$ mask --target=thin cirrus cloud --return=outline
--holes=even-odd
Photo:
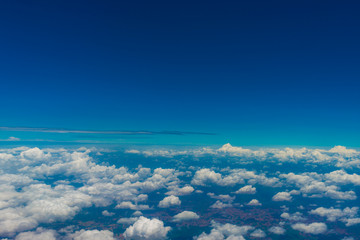
[[[162,131],[148,131],[144,130],[134,131],[128,131],[108,130],[104,131],[98,130],[88,130],[68,129],[46,128],[21,127],[6,127],[2,126],[1,128],[0,126],[0,131],[9,131],[28,132],[32,132],[55,133],[66,133],[89,134],[96,134],[123,135],[216,135],[213,133],[199,132],[177,131],[170,131],[166,130]]]

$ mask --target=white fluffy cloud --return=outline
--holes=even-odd
[[[151,208],[147,205],[140,204],[138,205],[133,203],[129,201],[126,201],[122,202],[115,206],[116,209],[123,209],[140,210],[146,210]]]
[[[181,201],[180,201],[179,197],[171,195],[171,196],[166,197],[162,200],[159,202],[158,206],[161,208],[167,208],[171,206],[176,206],[181,205]]]
[[[261,206],[262,205],[257,199],[253,199],[248,203],[247,204],[247,205],[252,206]]]
[[[249,184],[253,184],[257,183],[266,186],[276,187],[280,185],[279,179],[275,177],[269,178],[262,174],[258,174],[253,171],[248,171],[245,169],[232,169],[229,174],[223,177],[221,174],[209,169],[199,169],[195,174],[192,180],[192,184],[197,185],[204,186],[208,186],[212,184],[216,184],[222,186],[232,186],[236,184],[244,184],[246,180]]]
[[[360,207],[351,207],[353,208],[346,207],[346,208],[342,210],[340,209],[336,209],[332,207],[330,208],[318,207],[320,208],[315,209],[310,211],[311,214],[320,215],[318,216],[326,217],[328,221],[335,221],[339,219],[349,218],[353,218],[357,215],[359,208]]]
[[[140,240],[157,240],[166,239],[167,235],[171,228],[169,227],[165,227],[163,222],[155,218],[153,219],[149,219],[141,216],[133,225],[127,228],[124,234],[125,239]]]
[[[314,234],[321,234],[326,232],[327,230],[327,225],[324,223],[315,222],[313,223],[307,224],[301,223],[297,223],[290,226],[295,230],[297,230],[305,233]]]
[[[40,240],[56,240],[57,233],[53,230],[49,230],[41,228],[39,228],[35,231],[33,231],[25,232],[21,233],[16,236],[15,240],[35,240],[33,239]]]
[[[291,201],[297,194],[296,201],[306,197],[309,202],[318,198],[327,198],[330,203],[339,204],[342,208],[326,208],[303,205],[312,211],[288,213],[291,208],[282,213],[279,225],[267,229],[274,234],[286,234],[282,224],[292,224],[293,229],[315,234],[321,230],[322,223],[312,224],[305,224],[309,214],[322,216],[328,221],[341,221],[340,226],[351,226],[360,223],[357,207],[351,207],[355,201],[360,183],[360,176],[356,173],[360,165],[360,152],[339,146],[329,150],[323,149],[292,148],[276,149],[247,149],[227,144],[218,149],[207,148],[180,150],[136,150],[127,152],[131,154],[145,154],[151,161],[159,156],[165,157],[158,166],[177,166],[174,168],[148,168],[140,166],[131,169],[103,164],[92,158],[99,150],[84,148],[73,149],[55,148],[31,148],[25,147],[9,149],[0,149],[0,237],[21,238],[28,236],[50,236],[54,230],[35,229],[39,226],[71,220],[84,209],[90,207],[101,207],[102,216],[112,216],[124,211],[117,223],[125,228],[132,224],[127,231],[127,239],[147,239],[140,232],[140,224],[146,219],[154,226],[153,221],[161,223],[167,234],[169,230],[162,221],[156,219],[138,218],[142,214],[139,210],[153,209],[143,213],[147,216],[155,211],[157,202],[149,201],[148,196],[167,194],[157,205],[161,208],[183,205],[184,209],[192,209],[185,206],[192,198],[192,193],[197,198],[208,196],[216,200],[207,199],[204,203],[206,208],[223,208],[230,207],[239,208],[249,200],[246,196],[237,196],[237,202],[233,194],[257,194],[255,198],[247,204],[255,207],[268,200],[261,194],[264,188],[271,187],[274,201]],[[235,233],[241,226],[213,223],[211,232],[200,234],[199,239],[243,239],[248,236],[253,237],[262,237],[261,229],[253,229],[248,233]],[[175,216],[173,220],[178,221],[194,219],[198,214],[186,211]],[[286,172],[280,165],[285,164],[301,164],[304,169],[296,169],[296,173]],[[77,235],[108,234],[99,230],[76,232]],[[253,165],[266,160],[267,164],[261,171]],[[315,166],[327,164],[322,170],[331,169],[326,172],[317,172]],[[164,234],[155,235],[151,239],[163,239]],[[206,161],[196,161],[202,157],[206,157]],[[204,213],[199,210],[199,215],[207,217]],[[172,221],[167,215],[164,221]],[[153,227],[154,232],[159,232],[157,227]],[[230,159],[231,165],[224,164]],[[217,212],[210,209],[207,213]],[[118,209],[129,209],[133,211]]]
[[[255,194],[256,192],[256,188],[251,185],[247,185],[234,192],[237,194]]]
[[[290,193],[286,192],[279,192],[271,198],[273,199],[271,200],[276,201],[291,201],[292,199],[292,197]]]
[[[230,203],[226,203],[222,202],[219,200],[217,200],[214,204],[209,207],[212,208],[218,208],[218,209],[232,207],[234,206]]]
[[[199,215],[194,212],[190,211],[184,211],[174,216],[173,219],[174,222],[179,222],[184,221],[195,220],[200,218]]]
[[[258,238],[262,238],[266,237],[266,236],[265,232],[260,229],[257,229],[249,235],[252,237]]]
[[[82,231],[78,231],[73,234],[71,234],[71,238],[75,240],[100,240],[98,239],[105,240],[114,240],[114,236],[112,232],[108,230],[100,230],[102,231],[96,230],[80,230]]]
[[[292,214],[290,214],[286,212],[285,212],[281,214],[281,218],[283,218],[290,221],[303,221],[307,219],[305,218],[304,218],[302,213],[298,212],[296,212]]]
[[[285,229],[283,227],[279,226],[273,226],[269,228],[269,232],[274,233],[272,234],[283,235],[285,233]]]
[[[140,167],[133,172],[124,167],[108,166],[97,164],[90,155],[92,150],[85,148],[71,150],[60,148],[56,149],[50,148],[45,149],[23,147],[10,149],[0,149],[0,237],[13,237],[17,233],[31,230],[43,223],[51,223],[70,220],[83,209],[91,206],[104,207],[116,203],[117,208],[125,208],[135,210],[145,210],[151,208],[145,203],[148,198],[147,193],[163,188],[178,191],[179,195],[184,195],[190,193],[194,190],[191,186],[178,187],[180,182],[178,178],[180,172],[174,169],[168,169],[158,168],[153,170]],[[103,210],[103,216],[109,216],[114,215],[107,210]],[[50,183],[51,179],[58,179]]]
[[[247,232],[254,230],[255,228],[251,226],[246,225],[242,226],[238,226],[233,224],[228,224],[230,223],[223,224],[213,221],[212,220],[211,225],[213,228],[209,234],[203,233],[196,238],[196,239],[201,240],[217,240],[221,239],[232,240],[245,240],[244,236],[245,236],[249,233]]]
[[[169,195],[182,196],[191,194],[194,190],[195,189],[191,186],[185,186],[181,188],[180,188],[176,186],[170,186],[169,189],[171,191],[169,191],[165,194]]]
[[[358,224],[360,224],[360,218],[347,218],[349,219],[344,219],[344,221],[346,224],[346,226],[352,226]]]

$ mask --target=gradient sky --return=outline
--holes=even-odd
[[[282,145],[323,146],[342,145],[358,147],[360,131],[360,18],[358,1],[78,1],[29,1],[5,0],[0,2],[0,84],[0,127],[37,127],[55,129],[94,130],[168,131],[214,133],[216,135],[188,134],[178,135],[174,134],[128,135],[56,133],[13,131],[0,130],[0,139],[6,139],[12,136],[25,140],[86,141],[122,143],[169,144],[221,144],[229,142],[235,145]]]

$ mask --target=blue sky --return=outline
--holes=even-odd
[[[2,1],[0,11],[0,42],[2,49],[0,56],[0,126],[82,130],[169,131],[211,133],[215,135],[191,134],[153,134],[149,135],[71,134],[47,133],[35,131],[0,131],[1,140],[13,136],[25,140],[78,141],[118,143],[173,144],[222,144],[228,142],[238,145],[292,145],[323,146],[342,145],[358,147],[360,113],[359,109],[360,71],[359,66],[360,18],[358,11],[360,4],[355,1],[195,1],[31,1]]]

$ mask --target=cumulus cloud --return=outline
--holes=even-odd
[[[279,177],[286,179],[287,184],[294,184],[298,187],[300,192],[302,193],[304,197],[328,197],[333,199],[342,200],[355,200],[357,197],[354,191],[350,190],[351,191],[340,191],[340,187],[331,183],[324,178],[330,178],[326,175],[310,172],[312,173],[307,173],[297,174],[292,173],[284,174],[280,174]]]
[[[300,231],[306,232],[314,226],[305,221],[309,214],[325,217],[327,221],[338,221],[343,223],[338,226],[350,226],[360,223],[357,207],[352,207],[360,184],[360,177],[357,173],[360,163],[360,152],[338,146],[330,150],[322,149],[293,148],[275,149],[247,149],[226,144],[219,149],[207,148],[179,150],[149,149],[145,151],[135,150],[127,153],[164,157],[160,163],[156,157],[147,159],[157,161],[157,166],[177,166],[174,168],[148,168],[140,166],[130,169],[109,164],[102,164],[98,159],[94,160],[92,156],[101,157],[98,149],[80,148],[75,149],[61,148],[34,148],[24,147],[8,149],[0,149],[0,237],[8,237],[12,239],[19,236],[42,234],[39,230],[34,230],[39,226],[71,220],[85,208],[92,207],[101,207],[102,216],[113,216],[112,208],[137,211],[132,215],[118,219],[118,224],[125,228],[129,225],[134,228],[135,224],[140,221],[141,211],[156,206],[153,201],[148,201],[149,196],[166,194],[166,196],[157,206],[165,208],[182,204],[185,209],[190,209],[186,204],[193,199],[192,193],[206,193],[211,199],[211,208],[239,207],[239,203],[234,203],[234,194],[253,194],[258,193],[257,198],[249,202],[249,206],[256,206],[267,200],[261,192],[267,187],[275,188],[273,199],[275,201],[290,201],[297,195],[296,200],[308,199],[300,204],[304,206],[301,210],[308,210],[302,214],[299,212],[289,213],[289,209],[283,209],[279,225],[267,229],[274,234],[281,234],[284,224],[291,224]],[[234,231],[244,226],[213,223],[211,231],[198,235],[203,239],[242,239],[252,234],[239,234]],[[324,208],[306,204],[317,200],[313,198],[328,198],[329,203],[341,204],[342,208]],[[300,163],[303,168],[296,169],[296,173],[292,173],[281,167],[285,161],[293,167]],[[258,171],[254,164],[266,160],[269,167]],[[244,168],[229,167],[225,164],[228,159]],[[129,230],[128,239],[144,239],[138,234],[131,235]],[[320,173],[315,171],[320,164],[327,164]],[[192,165],[194,158],[206,157],[206,161],[198,161]],[[195,194],[195,198],[206,197],[202,194]],[[206,213],[218,212],[211,210]],[[125,210],[115,212],[130,212]]]
[[[269,228],[269,232],[274,233],[272,234],[283,235],[285,233],[285,229],[283,227],[279,226],[273,226]]]
[[[224,240],[224,235],[222,233],[215,229],[212,229],[210,233],[209,234],[203,233],[199,236],[194,239],[201,240]]]
[[[234,192],[237,194],[255,194],[256,192],[256,188],[251,185],[247,185]]]
[[[286,212],[285,212],[280,215],[280,217],[290,221],[304,221],[307,219],[305,218],[304,218],[302,213],[298,212],[296,212],[292,214],[290,214]]]
[[[234,202],[232,201],[236,198],[231,196],[230,195],[226,194],[215,195],[214,193],[207,193],[208,196],[214,199],[216,199],[227,202]]]
[[[170,191],[169,191],[165,194],[169,195],[182,196],[191,194],[194,190],[195,189],[191,186],[185,186],[181,188],[180,188],[176,186],[171,186],[169,187]]]
[[[15,240],[35,240],[33,239],[40,240],[56,240],[57,233],[53,230],[45,229],[41,228],[37,228],[36,231],[32,231],[26,232],[21,233],[16,236]]]
[[[114,235],[111,231],[107,230],[80,230],[82,231],[78,231],[73,234],[70,235],[72,239],[77,240],[100,240],[98,239],[107,240],[114,240]]]
[[[168,169],[158,168],[153,170],[140,167],[135,170],[131,171],[124,167],[107,166],[95,163],[91,156],[91,149],[81,148],[75,150],[46,148],[45,149],[22,147],[10,149],[0,149],[0,237],[12,237],[17,233],[31,230],[43,223],[51,223],[70,220],[84,208],[92,206],[101,207],[107,207],[116,202],[117,208],[137,210],[147,210],[149,206],[140,202],[146,202],[149,196],[145,193],[161,189],[174,189],[174,186],[179,186],[180,181],[178,177],[181,173],[174,169]],[[180,194],[186,194],[193,191],[192,187],[187,186],[176,189]],[[103,210],[103,216],[111,216],[114,214],[107,210]]]
[[[342,220],[346,223],[346,226],[352,226],[358,224],[360,224],[360,218],[350,218]]]
[[[205,232],[200,235],[196,238],[194,239],[207,240],[216,240],[220,239],[235,240],[245,240],[244,236],[245,236],[249,233],[247,232],[254,230],[255,228],[251,226],[247,225],[241,226],[236,225],[227,223],[223,224],[213,221],[211,223],[212,228],[213,228],[209,234],[205,233]]]
[[[360,175],[353,173],[354,174],[349,174],[347,173],[343,170],[338,170],[325,174],[325,179],[331,182],[341,184],[349,184],[360,185]]]
[[[114,215],[115,213],[107,211],[108,210],[104,210],[103,212],[102,210],[102,215],[105,216],[109,216],[109,217]]]
[[[167,235],[171,228],[169,227],[165,227],[163,222],[160,220],[155,218],[153,219],[149,219],[141,216],[133,225],[127,228],[124,234],[125,239],[142,240],[157,240],[166,239]]]
[[[314,234],[321,234],[326,232],[327,230],[327,225],[324,223],[315,222],[313,223],[307,224],[301,223],[297,223],[290,226],[295,230],[297,230],[305,233]]]
[[[151,208],[147,205],[140,204],[140,205],[133,204],[133,203],[129,201],[126,201],[122,202],[115,206],[115,208],[119,209],[123,209],[140,210],[146,210]]]
[[[291,201],[292,199],[292,197],[290,193],[286,192],[279,192],[271,198],[273,199],[271,200],[276,201]]]
[[[179,197],[171,195],[171,196],[166,197],[162,200],[159,202],[158,206],[161,208],[167,208],[171,206],[176,206],[181,205],[181,201],[180,201]]]
[[[265,232],[260,229],[257,229],[249,235],[252,237],[258,238],[262,238],[266,237],[266,236]]]
[[[195,220],[200,218],[199,215],[194,212],[190,211],[184,211],[174,216],[173,219],[174,222],[179,222],[184,221]]]
[[[247,205],[252,206],[261,206],[262,205],[257,199],[253,199],[248,203],[247,204]]]
[[[233,146],[228,143],[217,149],[211,148],[205,148],[181,150],[170,149],[172,150],[153,150],[139,151],[139,154],[142,154],[146,156],[159,156],[172,157],[182,155],[193,156],[198,157],[210,155],[212,156],[221,157],[227,156],[236,157],[242,160],[245,159],[248,161],[268,161],[281,163],[285,162],[296,163],[309,163],[317,165],[332,164],[339,167],[351,168],[355,167],[359,168],[360,164],[360,153],[353,149],[349,149],[343,146],[336,146],[330,150],[322,149],[298,148],[265,148],[256,150]]]
[[[342,210],[340,209],[336,209],[332,207],[330,208],[318,207],[320,208],[315,209],[310,211],[310,214],[313,214],[318,215],[324,217],[326,217],[328,221],[332,221],[333,222],[341,218],[353,218],[357,215],[359,208],[360,207],[351,207],[353,208],[346,207],[346,208]]]
[[[215,203],[210,206],[210,208],[218,208],[218,209],[231,207],[234,206],[230,203],[226,203],[222,202],[219,200],[218,199]]]
[[[281,185],[278,178],[274,177],[270,178],[267,177],[263,174],[258,174],[253,171],[249,171],[245,169],[232,169],[228,175],[223,177],[220,173],[216,173],[214,170],[206,169],[201,169],[196,172],[192,180],[192,184],[197,185],[204,186],[208,186],[214,184],[222,186],[232,186],[236,184],[244,184],[246,180],[250,184],[255,184],[257,183],[266,186],[277,187]]]
[[[217,173],[212,170],[208,169],[201,169],[196,172],[194,177],[192,180],[192,184],[197,185],[205,186],[205,185],[214,183],[218,183],[220,182],[222,178],[221,174]]]

